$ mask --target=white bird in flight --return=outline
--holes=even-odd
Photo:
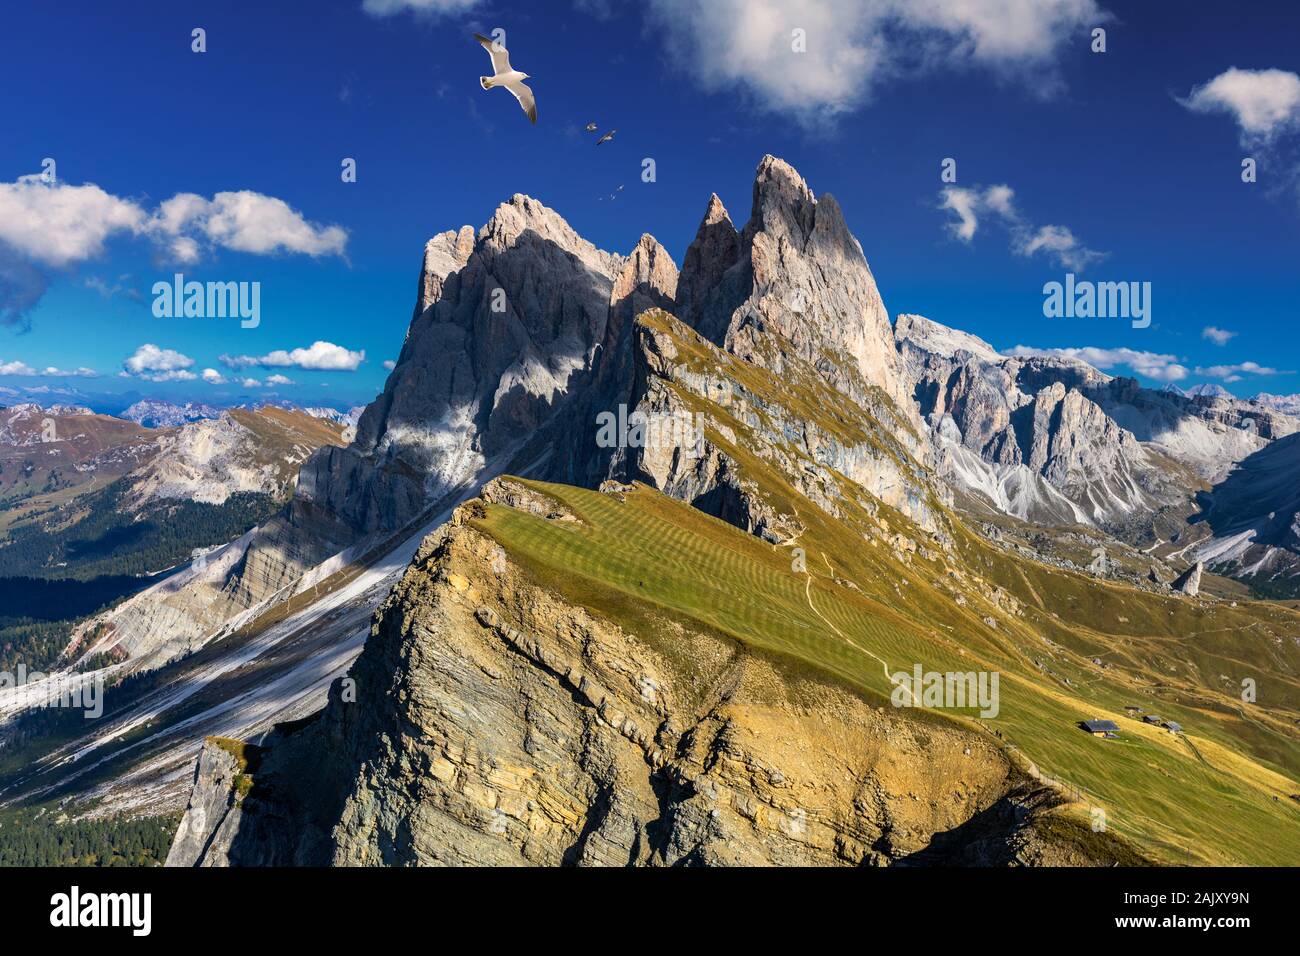
[[[507,48],[478,33],[473,36],[489,53],[494,69],[494,76],[480,76],[480,84],[485,91],[497,87],[504,87],[512,93],[531,121],[535,124],[537,114],[535,98],[530,88],[523,81],[530,76],[511,67]]]

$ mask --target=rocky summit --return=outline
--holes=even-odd
[[[650,234],[623,254],[598,250],[540,201],[516,194],[482,225],[439,232],[424,248],[410,329],[382,393],[361,413],[351,442],[318,441],[278,512],[206,559],[90,621],[82,635],[120,648],[112,674],[128,673],[95,730],[56,742],[10,787],[15,794],[61,794],[110,809],[184,810],[169,865],[1072,865],[1300,863],[1297,738],[1300,612],[1277,597],[1298,584],[1293,417],[1288,404],[1150,390],[1061,355],[1006,355],[976,336],[922,315],[890,315],[867,256],[832,195],[817,195],[789,164],[769,155],[760,161],[743,225],[712,195],[680,263]],[[161,463],[140,488],[202,487],[204,472]],[[1243,720],[1242,680],[1275,680]],[[216,448],[227,424],[196,422],[193,442]],[[1096,719],[1114,722],[1119,740],[1088,731]]]

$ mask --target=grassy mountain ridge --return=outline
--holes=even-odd
[[[993,733],[1042,770],[1087,794],[1081,804],[1103,808],[1109,826],[1164,860],[1235,864],[1300,863],[1300,733],[1300,615],[1278,604],[1191,598],[1110,582],[1023,558],[972,532],[961,515],[934,499],[940,525],[929,533],[840,474],[811,460],[797,441],[772,443],[765,419],[733,398],[743,391],[806,416],[853,442],[869,435],[882,452],[902,459],[878,410],[861,409],[811,376],[784,390],[768,373],[723,357],[669,315],[650,312],[636,321],[672,342],[675,361],[689,365],[692,376],[666,375],[662,380],[676,397],[704,416],[706,441],[727,455],[745,490],[795,533],[777,543],[762,540],[640,484],[611,495],[567,486],[523,482],[579,519],[563,523],[489,504],[478,525],[563,598],[618,621],[640,637],[654,641],[653,611],[682,615],[767,652],[790,657],[839,679],[888,706],[894,671],[998,671],[1002,703],[996,719],[943,710],[939,715]],[[1085,735],[1079,721],[1112,718],[1122,729],[1116,741]],[[1125,706],[1182,723],[1183,736],[1138,721]],[[725,403],[711,402],[700,383],[730,382]],[[1249,678],[1258,686],[1258,702],[1242,701],[1242,680]],[[795,486],[818,488],[819,503]]]

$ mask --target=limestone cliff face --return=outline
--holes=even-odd
[[[302,469],[299,498],[331,512],[360,533],[402,527],[441,493],[475,477],[489,462],[504,456],[546,424],[566,400],[584,389],[597,348],[605,336],[614,281],[623,270],[623,258],[600,251],[577,235],[559,215],[530,197],[515,195],[471,240],[466,228],[435,237],[426,248],[415,317],[396,366],[379,397],[362,414],[352,446],[320,454]]]
[[[1071,858],[1035,835],[1027,808],[1054,802],[983,737],[951,727],[917,723],[873,707],[841,686],[794,672],[727,639],[665,622],[658,633],[630,633],[539,586],[473,522],[483,505],[472,501],[428,541],[379,613],[371,638],[352,672],[354,697],[337,684],[325,711],[311,726],[286,732],[265,751],[234,826],[229,809],[230,772],[202,765],[170,864],[503,865],[810,865],[934,862],[1000,863]],[[509,481],[490,484],[482,497],[559,523],[575,519],[525,488]]]
[[[940,474],[1015,516],[1045,523],[1067,522],[1116,527],[1135,513],[1151,512],[1185,495],[1155,456],[1103,406],[1123,394],[1123,380],[1113,380],[1081,362],[1055,358],[1007,358],[979,339],[916,315],[900,315],[894,327],[904,377],[937,442]]]
[[[757,169],[750,220],[738,234],[716,195],[710,201],[695,241],[687,252],[674,312],[708,339],[740,357],[780,374],[786,351],[813,365],[834,388],[858,400],[874,385],[907,411],[911,406],[900,375],[888,314],[860,245],[849,231],[837,202],[828,194],[817,198],[788,162],[766,155]]]
[[[901,512],[925,530],[942,537],[942,523],[936,503],[947,501],[945,489],[932,483],[910,454],[918,443],[910,441],[912,424],[890,403],[873,405],[874,415],[825,383],[811,364],[789,356],[780,375],[757,371],[661,311],[643,315],[636,328],[634,409],[652,423],[680,423],[672,440],[665,440],[662,428],[650,431],[644,444],[622,451],[613,462],[610,476],[623,481],[640,480],[750,532],[776,542],[798,534],[798,516],[778,514],[753,488],[744,462],[758,458],[829,514],[839,515],[844,489],[836,475],[845,476],[883,503]]]
[[[634,401],[636,340],[634,320],[642,311],[670,306],[677,288],[678,274],[675,263],[660,243],[648,234],[642,236],[626,260],[612,287],[604,336],[594,356],[592,374],[584,394],[569,404],[537,441],[537,449],[525,449],[524,459],[545,453],[549,458],[546,474],[555,481],[594,487],[611,474],[611,462],[619,450],[600,440],[599,427],[600,416],[625,414]]]

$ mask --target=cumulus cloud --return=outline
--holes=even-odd
[[[35,368],[22,361],[6,361],[0,360],[0,375],[38,377],[74,377],[87,378],[98,377],[98,373],[93,369],[85,367],[80,367],[73,369],[63,369],[53,366],[48,366],[44,368]]]
[[[304,370],[325,371],[355,371],[365,359],[365,350],[353,351],[326,341],[317,341],[307,348],[296,348],[290,351],[276,350],[261,356],[222,354],[219,360],[228,367],[234,369],[244,369],[253,367],[276,368],[296,367]]]
[[[206,382],[210,384],[217,385],[225,384],[226,378],[214,368],[204,368],[201,373],[201,378]]]
[[[1104,254],[1085,248],[1068,227],[1053,225],[1047,225],[1015,238],[1013,247],[1018,254],[1028,257],[1042,251],[1047,253],[1061,265],[1076,271],[1081,271],[1094,261],[1104,258]]]
[[[281,199],[246,190],[219,193],[210,200],[193,193],[178,194],[164,202],[150,221],[149,230],[160,236],[172,255],[182,262],[194,262],[200,257],[200,238],[218,247],[260,255],[288,252],[313,256],[344,255],[347,231],[336,225],[324,226],[311,222]]]
[[[194,359],[174,350],[161,348],[153,344],[145,343],[123,362],[123,375],[142,379],[153,382],[186,381],[194,380],[197,376],[189,370],[194,364]]]
[[[341,226],[314,224],[282,200],[248,190],[219,192],[211,200],[190,192],[175,195],[150,212],[135,201],[110,194],[95,184],[71,185],[31,173],[9,183],[0,182],[0,324],[25,325],[49,285],[48,269],[68,269],[102,254],[108,241],[118,236],[148,236],[171,261],[188,266],[202,259],[205,250],[219,248],[259,255],[294,253],[316,256],[344,255],[348,234]]]
[[[294,381],[286,376],[278,373],[268,376],[265,381],[265,384],[271,386],[278,386],[293,385]]]
[[[107,238],[115,233],[139,231],[146,219],[146,212],[135,203],[111,195],[94,184],[72,185],[46,182],[41,174],[20,176],[15,183],[0,183],[0,240],[29,259],[44,265],[62,267],[99,255]]]
[[[1219,379],[1229,383],[1240,381],[1246,375],[1272,376],[1282,374],[1294,374],[1290,372],[1284,372],[1272,367],[1264,366],[1252,361],[1246,361],[1241,363],[1210,366],[1205,368],[1197,367],[1196,374]]]
[[[1220,346],[1226,345],[1228,341],[1237,335],[1237,332],[1221,329],[1214,326],[1208,326],[1202,329],[1202,338],[1209,340]]]
[[[867,101],[880,81],[942,69],[978,67],[1003,76],[1019,74],[1035,92],[1057,87],[1056,63],[1063,45],[1086,42],[1086,30],[1109,17],[1093,0],[648,0],[648,21],[663,31],[670,54],[708,90],[744,89],[762,106],[812,125]],[[805,52],[799,52],[795,30],[802,31]]]
[[[1104,258],[1106,254],[1087,248],[1068,227],[1057,225],[1034,226],[1019,211],[1015,203],[1015,193],[1008,185],[1000,184],[987,187],[970,188],[951,186],[941,190],[939,208],[953,213],[957,217],[946,225],[950,233],[964,242],[970,242],[980,228],[981,220],[991,219],[1008,230],[1012,252],[1029,258],[1041,252],[1061,266],[1080,272],[1092,263]]]
[[[397,363],[393,360],[384,360],[382,364],[385,370],[393,370]]]
[[[1188,97],[1180,101],[1187,108],[1199,113],[1227,113],[1237,122],[1243,144],[1267,142],[1284,132],[1300,128],[1300,75],[1279,69],[1245,70],[1233,67],[1192,90]]]
[[[1189,370],[1177,360],[1176,355],[1140,351],[1127,348],[1108,349],[1093,347],[1069,348],[1041,348],[1019,345],[1002,353],[1012,357],[1057,357],[1078,360],[1104,371],[1119,367],[1125,367],[1138,374],[1163,382],[1177,382],[1187,377]]]
[[[250,378],[245,378],[240,381],[243,388],[258,388],[262,387],[262,382],[256,379]]]

